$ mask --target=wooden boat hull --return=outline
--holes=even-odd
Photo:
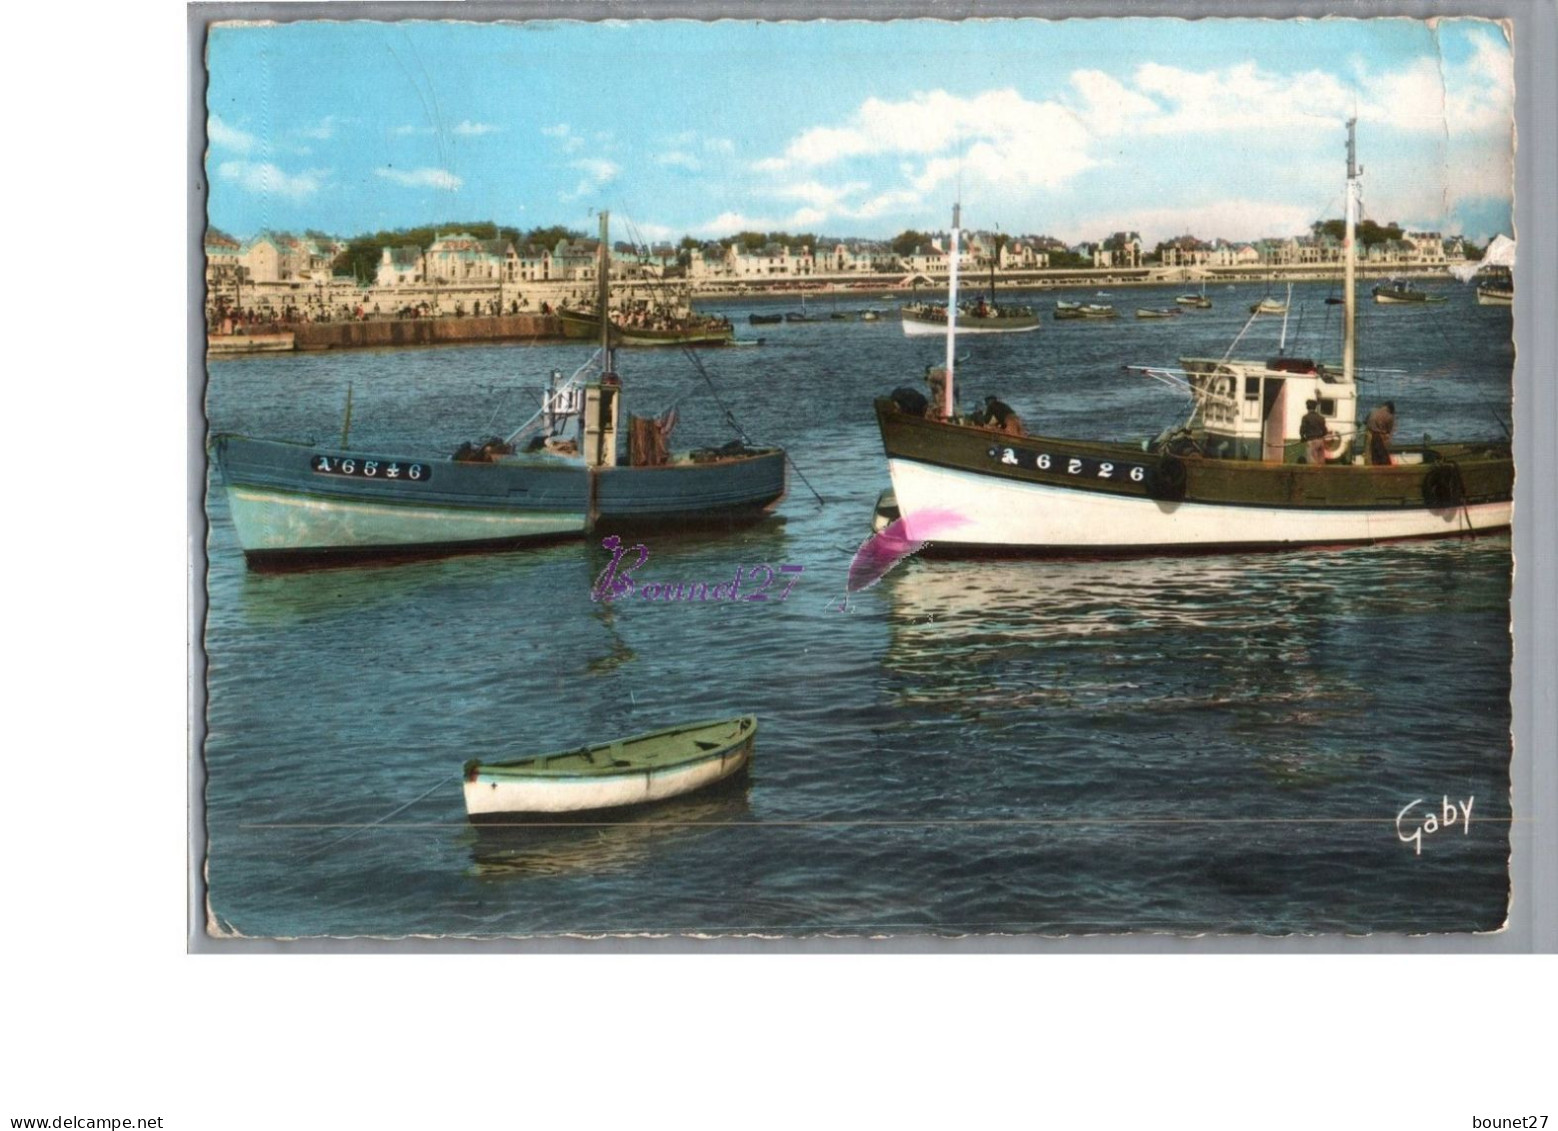
[[[734,338],[734,328],[729,324],[710,321],[706,324],[663,330],[640,327],[612,325],[612,346],[650,346],[715,345],[726,344]],[[600,337],[600,321],[598,317],[571,311],[559,311],[558,315],[565,339],[598,341]]]
[[[979,316],[960,309],[956,330],[957,335],[975,334],[1022,333],[1037,330],[1040,324],[1038,317],[1031,313],[1007,313],[995,316]],[[906,306],[901,312],[901,322],[905,336],[945,336],[947,332],[947,320],[945,310],[941,308],[920,311]]]
[[[1192,309],[1210,309],[1212,306],[1212,300],[1199,296],[1178,296],[1175,301],[1179,306]]]
[[[1380,288],[1371,291],[1375,304],[1392,305],[1396,304],[1409,305],[1437,304],[1447,302],[1447,296],[1432,294],[1414,289]]]
[[[221,335],[209,335],[207,339],[207,354],[212,357],[220,357],[256,353],[293,351],[295,347],[295,335],[291,332]]]
[[[615,742],[503,763],[466,763],[463,794],[468,815],[478,818],[514,814],[572,813],[640,805],[690,793],[728,779],[746,769],[751,760],[757,729],[756,717],[744,716],[661,730]]]
[[[966,321],[959,319],[956,332],[959,337],[969,334],[1003,334],[1032,332],[1039,329],[1039,321],[1035,318],[1026,320],[974,320]],[[945,321],[935,324],[904,318],[902,325],[905,336],[947,336],[947,327]]]
[[[547,456],[511,456],[485,464],[357,452],[223,434],[212,439],[213,455],[223,477],[237,539],[252,564],[360,555],[372,556],[498,548],[582,536],[603,524],[677,526],[758,514],[782,498],[785,490],[784,454],[767,449],[701,463],[682,459],[662,466],[586,469],[581,461]]]
[[[1510,526],[1513,464],[1507,450],[1490,445],[1443,445],[1432,462],[1383,467],[1270,463],[1150,454],[1133,445],[1005,435],[973,427],[940,423],[901,413],[891,400],[880,400],[877,411],[897,505],[913,539],[917,513],[938,516],[932,537],[935,547],[1044,555],[1176,552],[1264,549],[1350,544],[1490,532]]]
[[[1478,287],[1476,293],[1476,300],[1478,305],[1491,306],[1512,306],[1513,294],[1511,290],[1505,289]]]
[[[1118,318],[1118,313],[1113,306],[1093,304],[1077,304],[1057,303],[1052,316],[1057,320],[1111,320]]]

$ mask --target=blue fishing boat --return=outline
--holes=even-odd
[[[612,344],[603,341],[599,352],[565,380],[555,372],[535,414],[510,435],[462,445],[453,454],[438,456],[351,449],[344,428],[341,444],[294,443],[226,433],[213,436],[210,450],[223,480],[237,538],[251,566],[304,563],[347,557],[399,557],[499,548],[587,535],[606,524],[612,529],[675,528],[723,523],[760,514],[784,496],[786,454],[779,448],[753,448],[741,439],[719,448],[674,453],[667,447],[675,412],[656,418],[629,417],[626,453],[618,442],[624,391],[614,368]],[[608,283],[601,271],[602,300]]]

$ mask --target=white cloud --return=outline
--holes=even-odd
[[[800,200],[817,209],[832,210],[843,208],[848,198],[859,195],[870,187],[867,181],[855,181],[839,186],[828,186],[813,180],[779,186],[768,190],[771,194],[782,198]]]
[[[377,176],[407,187],[431,187],[452,190],[457,190],[464,184],[461,178],[445,170],[434,168],[422,168],[411,170],[403,170],[385,167],[374,170]]]
[[[503,128],[493,124],[472,122],[468,120],[463,120],[452,129],[456,135],[465,136],[480,136],[499,131]]]
[[[207,134],[210,144],[241,153],[248,153],[254,150],[258,143],[253,135],[227,124],[217,115],[212,114],[208,119]]]
[[[1242,242],[1268,237],[1283,237],[1307,233],[1312,222],[1319,218],[1311,207],[1266,200],[1230,198],[1181,207],[1114,209],[1088,214],[1085,219],[1053,233],[1071,243],[1100,240],[1115,231],[1137,231],[1148,248],[1172,237],[1188,233],[1204,239],[1219,238]]]
[[[1150,134],[1219,133],[1333,126],[1355,109],[1362,115],[1358,94],[1330,73],[1312,72],[1281,76],[1261,71],[1254,63],[1242,63],[1222,70],[1198,71],[1150,63],[1138,67],[1131,77],[1136,89],[1151,97],[1160,111],[1151,114],[1139,112],[1121,121],[1123,131]]]
[[[556,139],[562,146],[564,152],[569,153],[577,152],[584,147],[586,143],[583,139],[572,133],[571,127],[565,123],[560,123],[552,126],[542,127],[540,131],[543,136]]]
[[[824,126],[805,131],[790,142],[781,155],[762,159],[750,166],[754,172],[769,175],[844,165],[858,175],[865,160],[899,157],[896,183],[858,179],[833,187],[808,179],[773,189],[774,194],[800,197],[813,206],[807,223],[823,223],[833,218],[864,220],[919,206],[934,193],[959,183],[971,194],[994,200],[1062,186],[1098,162],[1087,152],[1091,136],[1080,114],[1055,102],[1030,100],[1007,88],[961,98],[940,90],[918,93],[900,102],[868,98],[844,126]],[[1150,101],[1089,78],[1090,105],[1098,116],[1139,113]]]
[[[332,116],[326,116],[317,125],[301,128],[295,131],[296,135],[315,140],[330,140],[334,134],[334,126],[336,119]]]
[[[570,163],[570,167],[580,171],[583,175],[573,191],[562,195],[562,200],[573,200],[592,193],[611,181],[619,174],[620,170],[618,166],[607,160],[595,158],[585,158]]]
[[[761,216],[735,211],[726,211],[707,221],[691,227],[692,234],[713,238],[726,237],[740,231],[757,231],[761,232],[784,231],[796,233],[817,227],[829,217],[819,209],[804,207],[786,215],[778,216]]]
[[[233,160],[221,163],[217,169],[217,174],[225,180],[231,181],[247,191],[262,195],[277,195],[294,199],[302,199],[318,193],[328,175],[328,170],[310,170],[290,175],[271,163]]]
[[[694,172],[702,168],[702,161],[690,154],[680,150],[672,150],[658,153],[655,158],[655,163],[663,166],[684,168]]]
[[[1116,79],[1100,71],[1076,71],[1070,77],[1071,84],[1081,98],[1082,104],[1078,109],[1079,115],[1093,133],[1106,135],[1124,132],[1134,123],[1159,115],[1162,108],[1153,99],[1129,89]]]

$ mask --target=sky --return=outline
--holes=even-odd
[[[1136,230],[1149,246],[1182,233],[1239,240],[1303,234],[1314,220],[1341,216],[1346,118],[1357,117],[1365,218],[1483,240],[1511,229],[1514,95],[1512,51],[1500,24],[1476,19],[1177,20],[1159,19],[809,21],[308,22],[214,26],[207,47],[209,221],[239,239],[270,229],[350,235],[459,220],[488,220],[522,229],[560,224],[593,234],[599,209],[613,212],[613,236],[642,242],[730,236],[747,229],[880,239],[947,228],[955,200],[966,228],[1055,236],[1071,244]]]

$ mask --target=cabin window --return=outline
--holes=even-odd
[[[1321,398],[1318,402],[1318,410],[1323,416],[1330,417],[1335,415],[1336,406],[1334,399]]]
[[[1260,397],[1261,379],[1258,377],[1246,377],[1244,384],[1244,396],[1246,400],[1258,400]]]

